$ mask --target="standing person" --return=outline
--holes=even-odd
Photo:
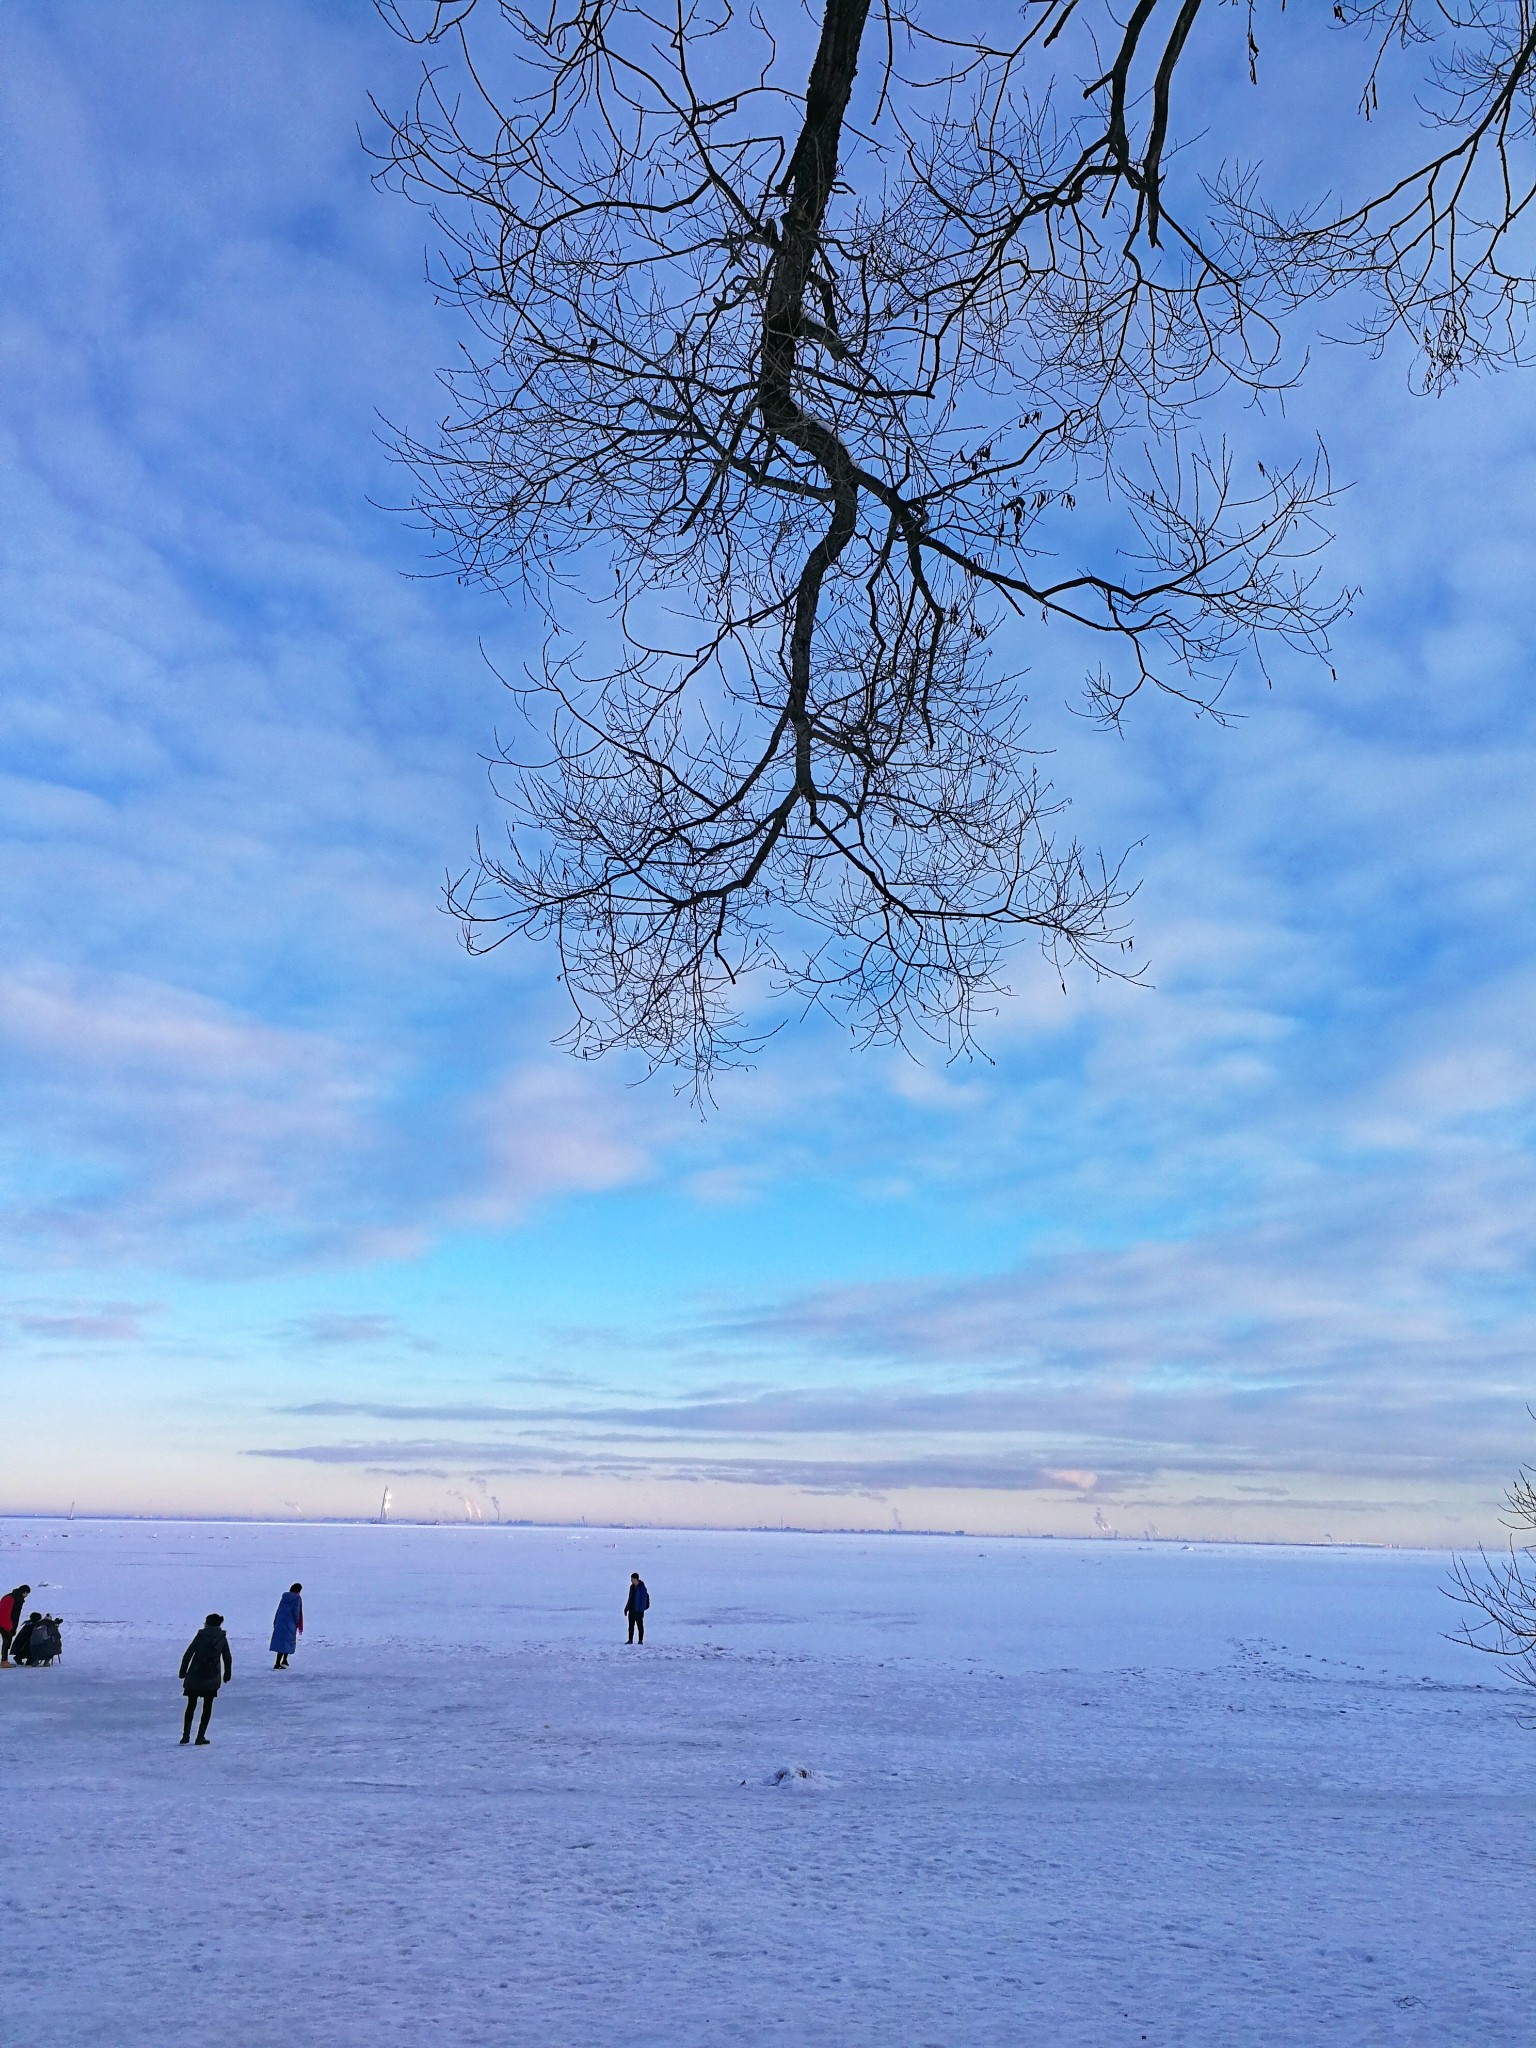
[[[181,1743],[186,1744],[190,1741],[193,1716],[198,1700],[202,1701],[201,1719],[196,1741],[199,1746],[208,1745],[207,1729],[220,1683],[232,1677],[231,1651],[220,1614],[211,1612],[184,1652],[179,1671],[187,1701]]]
[[[644,1617],[650,1603],[649,1593],[638,1572],[632,1572],[628,1595],[624,1611],[628,1622],[628,1642],[632,1644],[638,1641],[642,1646],[644,1641]]]
[[[12,1640],[22,1624],[26,1601],[31,1591],[30,1585],[24,1584],[15,1588],[0,1600],[0,1665],[9,1665]]]
[[[289,1658],[297,1646],[297,1637],[303,1633],[302,1585],[296,1581],[280,1599],[274,1620],[270,1648],[275,1654],[274,1670],[288,1668]]]

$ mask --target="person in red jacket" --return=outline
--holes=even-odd
[[[9,1665],[11,1644],[14,1636],[22,1624],[26,1601],[32,1588],[24,1584],[17,1587],[0,1599],[0,1664]]]

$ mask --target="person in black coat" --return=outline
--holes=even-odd
[[[637,1641],[643,1646],[644,1640],[645,1615],[650,1603],[648,1591],[638,1572],[633,1572],[624,1611],[628,1622],[628,1642],[632,1644]]]
[[[202,1701],[201,1719],[196,1741],[199,1746],[208,1744],[207,1729],[220,1684],[233,1676],[231,1654],[221,1615],[211,1612],[184,1652],[179,1672],[187,1702],[181,1744],[190,1742],[193,1716],[198,1700]]]

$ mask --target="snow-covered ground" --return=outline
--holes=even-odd
[[[1487,1669],[1445,1642],[1444,1558],[1423,1554],[780,1534],[91,1523],[0,1523],[0,1591],[22,1579],[67,1622],[62,1668],[0,1673],[0,1779],[7,1795],[0,1861],[0,2038],[24,2048],[336,2048],[336,2044],[826,2044],[844,2048],[1418,2044],[1526,2048],[1536,1959],[1536,1738]],[[210,1607],[226,1614],[236,1660],[204,1753],[180,1748],[179,1652]],[[279,1591],[302,1579],[308,1631],[288,1673],[274,1673],[264,1647]],[[655,1598],[645,1650],[625,1648],[620,1611],[630,1569],[642,1570]]]

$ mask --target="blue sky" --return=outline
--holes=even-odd
[[[0,1051],[6,1508],[370,1513],[386,1480],[402,1513],[573,1517],[1444,1541],[1491,1533],[1501,1484],[1529,1443],[1536,1232],[1531,685],[1536,385],[1513,378],[1415,400],[1406,363],[1324,351],[1297,410],[1349,481],[1329,571],[1363,592],[1327,669],[1284,669],[1225,732],[1165,704],[1138,709],[1123,740],[1092,732],[1065,709],[1079,678],[1037,667],[1030,698],[1079,834],[1110,849],[1141,842],[1136,923],[1150,986],[1059,985],[1027,957],[975,1064],[852,1051],[829,1027],[791,1022],[707,1118],[621,1061],[580,1066],[550,1048],[563,1022],[549,958],[525,949],[470,962],[439,905],[442,879],[496,821],[482,760],[503,704],[481,650],[513,670],[535,630],[491,597],[434,578],[381,441],[381,417],[424,426],[456,331],[423,286],[424,220],[370,185],[357,130],[410,86],[414,61],[365,6],[23,4],[0,16],[0,458],[4,467]]]

